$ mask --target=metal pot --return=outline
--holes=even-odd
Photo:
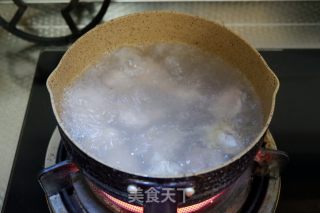
[[[192,188],[195,193],[187,202],[192,203],[208,198],[220,192],[230,185],[247,169],[253,164],[254,158],[261,145],[263,136],[267,130],[274,110],[275,98],[279,85],[279,81],[257,51],[239,37],[221,25],[198,17],[172,12],[145,12],[122,17],[103,24],[88,32],[73,44],[64,55],[59,64],[47,80],[47,86],[49,91],[54,112],[64,144],[71,157],[72,162],[79,170],[82,175],[110,194],[124,201],[128,199],[127,186],[141,187],[144,191],[149,187],[155,187],[159,189],[167,187],[176,188]],[[70,139],[69,134],[65,130],[60,118],[62,97],[65,88],[91,64],[98,60],[101,56],[124,45],[130,45],[135,46],[159,42],[178,42],[192,45],[219,56],[240,70],[251,82],[262,103],[264,116],[264,127],[256,138],[244,150],[229,161],[223,164],[217,169],[207,171],[189,176],[158,178],[140,176],[115,169],[108,166],[89,154]]]

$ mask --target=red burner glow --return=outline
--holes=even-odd
[[[125,202],[113,197],[105,192],[101,191],[99,191],[106,200],[107,202],[112,204],[124,210],[128,211],[132,213],[143,213],[143,207],[138,206]],[[184,207],[178,208],[177,213],[190,213],[198,211],[208,207],[215,203],[215,201],[226,191],[223,191],[218,194],[206,200],[199,203]]]
[[[179,207],[177,213],[186,213],[195,212],[197,211],[208,207],[215,203],[215,201],[226,191],[223,191],[218,194],[206,200],[199,203],[184,207],[180,208]]]

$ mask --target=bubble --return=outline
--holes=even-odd
[[[262,127],[262,111],[260,102],[249,81],[236,69],[216,56],[210,55],[194,47],[182,44],[166,43],[159,43],[144,47],[123,47],[103,57],[95,64],[90,67],[66,89],[63,96],[61,117],[63,126],[73,141],[91,156],[111,167],[130,173],[148,176],[164,177],[189,175],[215,169],[243,150],[257,135]]]

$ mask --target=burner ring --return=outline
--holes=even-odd
[[[275,178],[261,177],[263,178],[254,176],[252,182],[247,200],[245,202],[242,207],[243,211],[246,212],[252,210],[262,209],[267,212],[274,212],[276,208],[280,192],[280,177]],[[69,210],[74,208],[85,205],[77,203],[84,194],[86,195],[84,199],[90,199],[91,207],[86,206],[85,208],[91,208],[93,205],[96,208],[101,208],[105,211],[103,202],[96,198],[96,195],[89,188],[87,181],[82,178],[81,184],[75,183],[70,196],[70,192],[63,191],[56,195],[52,197],[48,200],[49,205],[54,209],[59,208],[67,208],[69,212],[73,212]],[[45,166],[47,167],[57,163],[57,161],[61,161],[66,159],[66,152],[60,144],[61,138],[57,129],[54,132],[49,144],[46,156]],[[268,148],[276,149],[275,143],[269,131],[268,131],[264,139]],[[255,200],[252,198],[257,197],[258,194],[259,199]],[[74,196],[78,198],[74,199]]]

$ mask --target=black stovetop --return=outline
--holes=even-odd
[[[280,79],[280,90],[277,97],[275,113],[270,128],[279,149],[286,151],[290,157],[290,162],[282,175],[282,185],[278,212],[320,212],[320,186],[318,182],[320,175],[318,171],[320,160],[320,128],[319,119],[320,101],[319,97],[320,89],[320,50],[285,50],[281,51],[260,51],[264,58]],[[49,96],[45,84],[48,76],[58,63],[63,53],[58,51],[45,51],[40,55],[35,76],[23,125],[3,207],[2,212],[49,212],[43,191],[37,181],[38,173],[43,167],[47,146],[56,124],[51,108]]]

